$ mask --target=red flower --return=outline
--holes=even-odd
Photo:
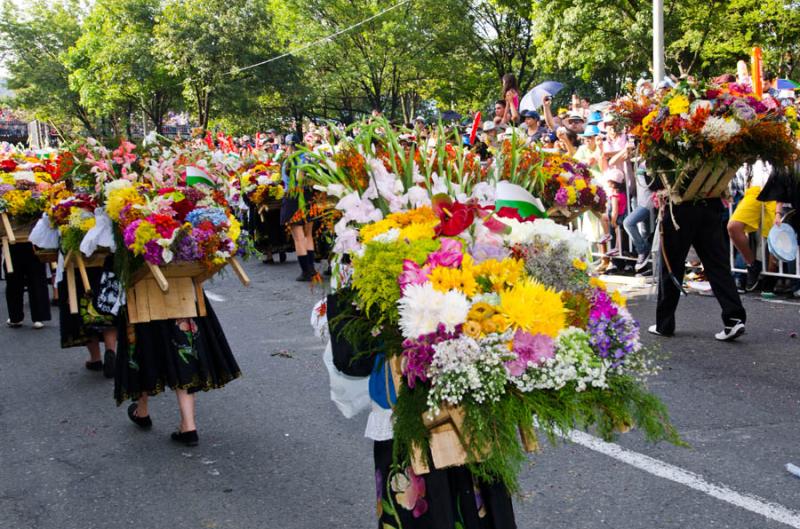
[[[475,218],[475,207],[467,204],[455,202],[447,195],[440,194],[433,197],[432,204],[434,211],[439,218],[440,222],[435,229],[436,236],[446,236],[450,237],[457,236],[471,226]]]
[[[9,159],[4,160],[0,161],[0,169],[5,172],[13,172],[16,168],[18,164],[13,160]]]
[[[535,215],[532,215],[525,218],[521,217],[517,209],[508,207],[503,207],[495,213],[499,218],[510,218],[515,219],[521,222],[531,222],[539,218]]]
[[[174,231],[181,225],[169,215],[158,214],[154,214],[147,220],[153,223],[157,232],[164,238],[170,238]]]

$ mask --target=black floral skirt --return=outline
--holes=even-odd
[[[166,388],[187,390],[191,393],[219,388],[242,375],[218,320],[208,300],[206,300],[207,317],[156,321],[132,325],[122,324],[119,332],[114,394],[118,406],[128,399],[135,400],[143,393],[154,396]]]
[[[411,468],[399,468],[393,464],[392,451],[392,441],[374,442],[374,450],[378,521],[378,529],[515,529],[516,525],[511,498],[503,485],[481,483],[464,467],[456,467],[443,470],[436,470],[423,476],[416,476]]]
[[[103,292],[103,274],[106,269],[98,267],[87,268],[87,273],[92,292],[86,292],[76,270],[76,289],[78,304],[78,314],[71,314],[69,305],[67,281],[65,277],[58,283],[59,301],[59,320],[61,344],[61,348],[68,348],[84,346],[91,342],[102,338],[102,334],[104,330],[116,328],[119,318],[97,308],[97,294]]]

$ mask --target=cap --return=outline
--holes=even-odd
[[[416,122],[420,122],[424,123],[426,122],[425,118],[421,116],[417,116],[414,120]]]
[[[541,117],[538,112],[537,112],[533,110],[526,110],[522,112],[522,116],[524,119],[531,118],[537,121],[541,119]]]
[[[555,133],[551,132],[542,135],[541,140],[543,142],[548,142],[553,143],[557,141],[557,136]]]
[[[492,121],[487,121],[483,123],[482,128],[483,132],[490,132],[496,130],[497,128],[496,124]]]
[[[584,117],[581,114],[573,112],[568,114],[567,119],[569,121],[577,121],[575,120],[581,121],[585,121]]]

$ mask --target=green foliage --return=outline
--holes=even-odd
[[[403,240],[385,243],[373,243],[366,245],[363,256],[354,258],[354,272],[352,287],[359,292],[359,306],[368,317],[375,314],[381,315],[376,319],[377,328],[385,324],[396,324],[399,318],[397,304],[401,294],[397,278],[402,274],[404,260],[411,260],[420,265],[424,263],[428,255],[440,246],[438,241],[424,239],[410,242]]]
[[[517,477],[527,458],[520,441],[519,428],[533,433],[533,422],[536,417],[538,428],[554,446],[564,433],[574,429],[586,430],[592,428],[606,441],[614,440],[622,429],[632,426],[642,431],[646,439],[651,442],[666,441],[678,446],[687,446],[670,421],[666,406],[639,382],[626,374],[609,377],[609,389],[592,388],[577,393],[574,386],[568,386],[557,391],[546,390],[523,393],[515,391],[507,398],[478,405],[467,400],[462,404],[465,415],[462,437],[468,456],[470,470],[477,478],[492,482],[502,482],[512,493],[518,490]],[[407,459],[412,446],[420,446],[426,454],[430,439],[430,433],[423,423],[422,415],[427,412],[427,390],[419,385],[413,390],[403,386],[393,416],[394,424],[395,460],[401,462]]]

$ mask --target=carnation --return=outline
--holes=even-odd
[[[713,143],[725,143],[729,141],[740,132],[741,128],[739,124],[734,119],[727,119],[711,116],[707,120],[701,132],[703,136]]]

